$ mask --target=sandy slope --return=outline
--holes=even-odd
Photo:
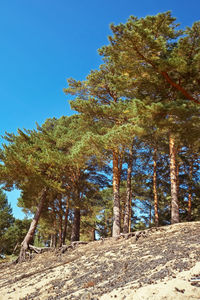
[[[144,299],[153,299],[157,300],[164,299],[196,299],[200,300],[200,282],[196,282],[192,286],[191,277],[200,277],[200,222],[183,223],[145,231],[136,242],[135,236],[129,239],[110,239],[103,241],[92,242],[86,245],[80,245],[74,250],[70,250],[63,254],[59,252],[45,253],[37,256],[29,262],[24,263],[20,265],[14,265],[7,267],[0,267],[0,300],[15,299],[32,299],[36,300],[43,299],[86,299],[100,299],[104,300],[111,299],[133,299],[137,300]]]
[[[170,280],[166,278],[163,282],[160,282],[156,284],[150,285],[145,286],[134,290],[130,287],[126,287],[115,290],[108,294],[105,294],[99,299],[104,300],[114,299],[116,294],[118,299],[124,299],[129,300],[133,299],[138,300],[158,300],[162,299],[175,300],[182,300],[200,299],[200,285],[191,285],[190,279],[195,276],[199,276],[200,272],[200,261],[195,266],[188,271],[184,271],[179,273],[176,278]]]

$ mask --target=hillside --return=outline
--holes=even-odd
[[[91,242],[85,245],[80,245],[75,248],[62,253],[58,251],[43,253],[34,257],[31,261],[16,265],[7,266],[1,266],[0,275],[0,300],[14,299],[33,300],[46,299],[50,300],[57,299],[83,299],[87,300],[91,299],[95,300],[100,299],[104,300],[111,299],[133,299],[137,300],[144,299],[200,299],[200,283],[197,279],[200,275],[200,222],[193,222],[191,223],[182,223],[164,227],[148,229],[135,236],[129,238],[109,239],[99,241]]]

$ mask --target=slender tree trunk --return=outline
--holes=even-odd
[[[63,246],[62,245],[62,239],[63,241],[62,232],[63,232],[62,227],[62,214],[63,213],[59,212],[59,247]]]
[[[72,229],[71,240],[71,242],[75,241],[79,241],[80,239],[80,208],[75,208],[74,211],[74,217]]]
[[[90,233],[90,238],[91,236],[90,240],[92,241],[95,241],[95,228],[91,228]]]
[[[52,232],[50,242],[50,246],[51,248],[55,248],[56,246],[56,235],[57,234],[53,233]]]
[[[129,157],[127,173],[127,181],[126,198],[125,207],[124,220],[123,233],[128,233],[129,231],[130,211],[131,208],[130,205],[132,197],[131,180],[132,173],[133,157],[133,148],[132,146],[129,152]]]
[[[57,218],[57,214],[55,206],[55,203],[53,203],[53,214],[54,222],[53,220],[54,233],[55,231],[54,236],[54,245],[55,249],[57,247],[58,239],[58,229]]]
[[[150,202],[149,211],[149,229],[151,227],[152,219],[152,207]]]
[[[65,242],[67,230],[68,219],[69,209],[69,203],[68,199],[66,199],[66,203],[65,216],[63,230],[63,235],[62,244],[65,245]]]
[[[159,226],[159,222],[158,207],[158,201],[157,184],[157,150],[155,147],[153,155],[153,187],[154,203],[154,210],[155,222],[155,226],[157,227]]]
[[[170,162],[170,171],[171,189],[171,224],[178,223],[179,223],[179,207],[177,191],[177,183],[176,170],[177,172],[176,163],[176,154],[175,139],[172,134],[170,134],[169,141]]]
[[[193,169],[193,159],[190,163],[189,170],[189,187],[188,202],[188,221],[191,221],[191,217],[192,201],[192,185]]]
[[[119,187],[119,168],[118,153],[114,151],[113,152],[113,225],[112,236],[115,237],[119,235],[120,233],[120,206]]]
[[[29,229],[21,245],[21,248],[19,256],[18,262],[21,262],[25,260],[25,256],[26,252],[29,247],[29,245],[33,238],[42,210],[43,207],[46,200],[47,190],[47,188],[44,188],[42,191],[41,198],[40,196],[40,201],[37,207],[36,212],[32,221]]]
[[[122,200],[120,196],[120,225],[121,227],[119,228],[123,229],[124,227],[125,210],[126,198],[127,197],[123,197]]]
[[[177,188],[177,198],[179,198],[179,184],[180,186],[179,177],[179,166],[180,168],[179,163],[180,162],[176,161],[176,174]]]
[[[119,154],[118,157],[118,179],[119,191],[120,207],[120,231],[123,226],[125,210],[125,201],[126,201],[125,199],[121,199],[120,194],[121,177],[123,163],[124,149],[122,149]]]
[[[132,195],[133,197],[132,192],[131,190],[131,195],[129,203],[129,232],[128,230],[129,234],[131,231],[131,227],[132,213]]]
[[[191,214],[192,200],[191,190],[189,191],[188,200],[188,218],[187,216],[188,221],[191,221]]]
[[[121,180],[121,176],[123,163],[124,150],[123,148],[120,152],[120,154],[118,156],[118,175],[119,189],[120,189]]]
[[[104,211],[104,237],[106,238],[108,235],[108,229],[107,216],[105,210]]]
[[[60,195],[58,196],[59,204],[59,247],[63,246],[62,245],[63,235],[63,218],[62,203],[62,196]]]
[[[58,237],[57,228],[57,224],[56,215],[56,211],[54,206],[54,204],[52,208],[53,210],[53,221],[52,219],[53,223],[53,229],[54,229],[52,234],[51,235],[51,240],[50,245],[51,245],[50,247],[56,248],[57,244],[57,235]]]

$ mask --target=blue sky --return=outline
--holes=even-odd
[[[47,118],[73,114],[62,89],[66,86],[66,79],[70,77],[77,79],[84,79],[91,69],[96,69],[101,62],[101,58],[97,55],[97,49],[108,43],[106,37],[110,34],[109,23],[125,22],[130,15],[134,15],[140,17],[170,10],[182,27],[191,26],[194,21],[199,20],[200,0],[170,0],[166,1],[148,0],[133,1],[129,0],[76,0],[72,1],[64,0],[0,0],[0,34],[1,38],[0,55],[0,98],[1,104],[0,135],[3,135],[5,131],[16,132],[18,128],[24,128],[31,129],[35,127],[35,122],[42,124]],[[12,206],[15,217],[23,218],[23,214],[17,205],[18,190],[7,194],[8,199]]]

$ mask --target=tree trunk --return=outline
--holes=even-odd
[[[52,208],[53,210],[53,222],[54,234],[53,232],[54,237],[52,237],[52,239],[53,247],[56,248],[57,246],[58,236],[57,219],[55,206],[54,203]]]
[[[152,219],[152,206],[150,201],[149,212],[149,229],[151,227]]]
[[[154,203],[154,212],[155,222],[155,226],[157,227],[159,226],[159,222],[158,207],[158,201],[157,184],[157,150],[155,147],[153,155],[153,187]]]
[[[130,211],[131,207],[130,205],[132,197],[131,180],[132,173],[133,157],[133,148],[132,146],[129,152],[129,157],[127,173],[127,182],[126,199],[125,205],[124,220],[123,233],[128,233],[129,231],[130,226],[129,225],[130,220],[129,215],[130,217]]]
[[[179,184],[180,186],[179,177],[179,166],[180,168],[179,163],[180,162],[176,161],[176,174],[177,188],[177,198],[179,198]]]
[[[66,201],[66,205],[65,216],[63,229],[63,233],[62,244],[65,245],[65,242],[67,230],[68,219],[69,207],[69,203],[67,198]]]
[[[74,217],[72,229],[71,240],[71,242],[75,241],[79,241],[80,239],[80,208],[75,208],[74,211]]]
[[[54,233],[52,233],[50,239],[50,248],[55,248],[56,246],[56,234]]]
[[[188,221],[191,221],[191,214],[192,200],[191,189],[190,187],[188,198],[188,216],[187,217]]]
[[[91,239],[89,240],[94,241],[95,241],[95,228],[91,228],[90,233],[90,235]]]
[[[46,200],[47,192],[47,188],[44,188],[42,191],[41,198],[40,196],[40,201],[37,207],[36,212],[32,221],[29,229],[21,245],[21,248],[18,260],[18,262],[21,262],[25,260],[25,256],[26,252],[29,247],[29,245],[33,238],[42,210],[43,207]]]
[[[176,163],[176,154],[175,139],[172,134],[170,134],[169,139],[169,144],[170,162],[170,172],[171,190],[171,224],[178,223],[179,223],[179,207],[177,191],[177,185],[176,170],[177,172]]]
[[[63,227],[62,229],[63,225],[62,227],[63,223],[62,225],[63,221],[63,217],[62,213],[63,215],[62,208],[62,196],[60,195],[58,196],[59,204],[59,247],[63,246],[62,245],[63,236],[62,238],[63,232]]]
[[[193,169],[193,159],[190,163],[189,170],[189,187],[188,202],[188,221],[191,221],[191,216],[192,200],[192,185]]]
[[[120,233],[120,205],[119,188],[119,169],[118,152],[117,154],[114,150],[113,152],[113,225],[112,236],[115,237],[119,235]]]
[[[62,232],[63,232],[62,227],[62,215],[60,211],[59,214],[59,247],[63,246],[62,245],[62,239],[63,241]]]
[[[128,230],[129,234],[131,231],[131,227],[132,213],[132,200],[133,194],[132,196],[132,192],[131,190],[131,195],[129,203],[129,232]]]

